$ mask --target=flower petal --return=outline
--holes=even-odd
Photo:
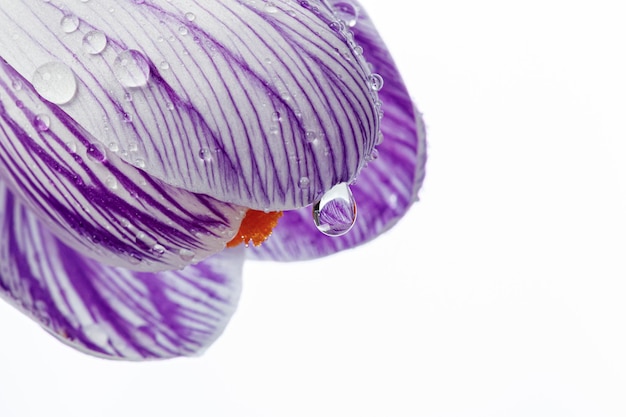
[[[370,87],[370,70],[326,3],[284,0],[248,2],[230,0],[159,2],[104,1],[70,2],[58,8],[55,3],[14,0],[0,7],[0,49],[3,58],[30,82],[40,81],[38,69],[51,63],[66,65],[76,78],[76,94],[70,98],[56,90],[51,98],[95,139],[106,145],[111,143],[120,148],[120,157],[130,163],[142,160],[142,170],[169,184],[254,209],[282,210],[306,206],[335,184],[352,180],[373,148],[379,133],[376,93]],[[304,191],[297,186],[302,177],[310,182]],[[109,39],[102,51],[94,54],[102,45],[102,35]]]
[[[263,245],[250,251],[251,257],[256,259],[293,260],[308,259],[323,256],[367,242],[392,226],[403,216],[416,199],[424,178],[426,157],[425,129],[422,116],[414,106],[400,75],[388,51],[365,11],[357,4],[359,15],[358,21],[353,28],[355,40],[364,49],[364,55],[370,62],[374,71],[383,77],[384,85],[379,94],[384,114],[380,124],[384,139],[377,147],[379,157],[371,162],[361,172],[352,189],[358,208],[358,216],[354,228],[343,236],[331,238],[321,235],[313,224],[310,208],[286,212],[271,236]]]
[[[230,250],[184,270],[156,273],[132,272],[125,269],[108,267],[82,256],[56,239],[14,196],[4,185],[0,182],[0,205],[3,215],[0,239],[0,295],[31,317],[64,342],[87,353],[104,357],[134,360],[192,355],[202,351],[220,335],[234,311],[240,292],[243,255],[241,250]]]
[[[41,99],[24,79],[14,72],[10,66],[0,62],[0,138],[0,174],[11,190],[37,214],[66,244],[107,264],[139,270],[150,271],[179,268],[221,251],[239,228],[245,209],[166,185],[121,160],[116,153],[104,149],[79,125],[60,110],[59,106]]]

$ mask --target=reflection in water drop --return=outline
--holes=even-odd
[[[335,186],[325,193],[321,199],[313,207],[313,219],[316,226],[321,232],[329,236],[340,236],[348,232],[353,226],[356,220],[357,214],[357,207],[352,193],[347,183],[342,183]]]

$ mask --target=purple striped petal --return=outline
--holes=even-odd
[[[348,234],[333,238],[322,236],[313,224],[310,208],[285,212],[271,238],[261,246],[248,251],[252,258],[280,260],[285,261],[307,259],[323,256],[367,242],[387,230],[397,222],[417,199],[417,194],[424,179],[426,158],[425,129],[421,115],[414,106],[398,71],[382,40],[375,29],[371,20],[359,4],[357,8],[359,16],[356,24],[352,29],[356,42],[363,47],[364,55],[370,62],[374,71],[383,77],[384,85],[379,94],[384,114],[380,124],[384,139],[377,147],[373,155],[378,157],[363,169],[352,189],[358,208],[358,216],[354,227]]]
[[[201,352],[220,335],[234,311],[240,292],[243,255],[241,250],[228,250],[199,264],[188,267],[182,271],[170,271],[158,273],[133,272],[120,268],[108,267],[83,256],[56,239],[15,197],[4,185],[0,182],[0,205],[3,215],[0,243],[0,296],[37,321],[60,340],[84,352],[103,357],[133,360],[191,355]]]
[[[152,271],[180,268],[221,251],[239,228],[245,209],[166,185],[121,160],[117,153],[103,147],[87,132],[56,105],[41,99],[33,90],[29,84],[6,64],[0,63],[0,138],[0,174],[11,190],[37,214],[66,244],[107,264],[145,271]]]
[[[27,80],[40,86],[37,91],[55,103],[99,143],[119,148],[118,157],[134,165],[141,160],[141,169],[166,183],[225,201],[257,209],[294,209],[311,203],[335,184],[352,180],[372,151],[379,134],[377,95],[371,87],[371,72],[351,38],[326,2],[281,0],[248,2],[221,0],[142,1],[118,0],[56,3],[15,0],[0,6],[0,55]],[[45,85],[46,64],[58,73],[61,64],[71,71],[56,88]],[[309,185],[304,191],[298,185],[304,177]],[[76,94],[67,93],[72,87],[75,78]]]

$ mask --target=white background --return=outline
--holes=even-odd
[[[222,338],[202,358],[139,364],[118,363],[92,359],[61,345],[9,306],[0,304],[0,415],[4,417],[57,416],[217,416],[275,417],[412,416],[626,416],[626,127],[626,28],[620,1],[450,1],[364,0],[393,52],[429,128],[429,163],[421,200],[394,230],[365,247],[312,263],[287,265],[248,263],[245,269],[244,293],[238,311]]]

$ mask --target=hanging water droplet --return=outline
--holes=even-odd
[[[58,62],[49,62],[39,67],[33,75],[32,84],[39,95],[43,98],[55,104],[66,104],[73,98],[76,93],[77,87],[76,79],[71,69],[65,64]]]
[[[33,123],[38,132],[43,132],[48,130],[50,126],[50,118],[48,115],[42,114],[38,114],[34,119]]]
[[[105,48],[107,44],[107,40],[106,36],[103,32],[99,31],[90,31],[84,35],[82,42],[83,49],[88,53],[94,55],[100,54]]]
[[[74,15],[65,15],[61,20],[61,28],[64,33],[71,33],[75,32],[78,28],[80,22],[78,17]]]
[[[321,199],[313,207],[313,219],[315,224],[319,231],[329,236],[340,236],[348,232],[353,226],[356,220],[357,214],[357,208],[355,200],[347,183],[342,183],[336,185],[324,194]]]
[[[369,85],[371,90],[376,91],[380,91],[383,86],[384,82],[383,78],[380,74],[374,73],[369,75],[368,80]]]
[[[149,79],[150,73],[150,69],[149,64],[145,57],[138,51],[134,50],[127,50],[120,53],[115,60],[113,66],[114,75],[123,86],[128,87],[141,87],[146,85]]]
[[[346,1],[334,3],[333,8],[337,17],[342,21],[349,27],[353,27],[356,25],[359,15],[359,11],[357,7],[353,3]]]

